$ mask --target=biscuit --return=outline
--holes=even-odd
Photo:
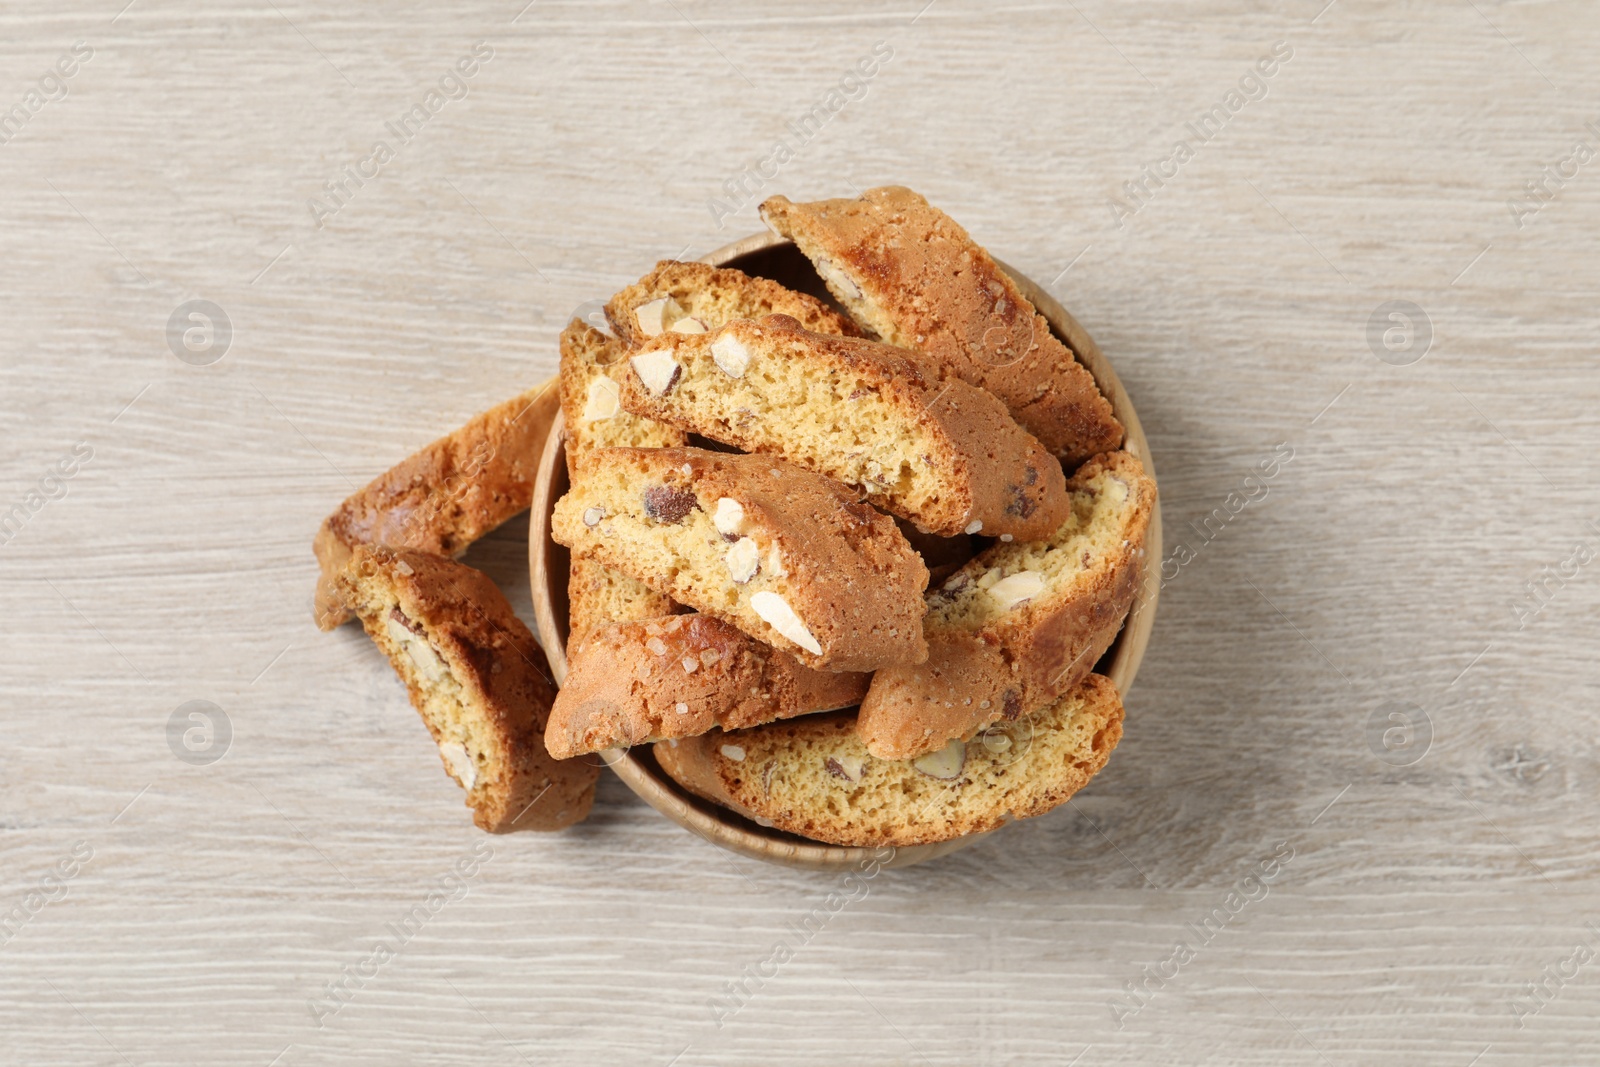
[[[571,559],[568,586],[569,596],[568,647],[577,642],[586,631],[606,623],[640,621],[677,614],[685,610],[669,598],[629,575],[591,559],[575,557]]]
[[[583,760],[557,761],[547,752],[543,737],[554,694],[541,666],[544,654],[498,588],[483,573],[435,554],[416,550],[357,546],[336,581],[342,602],[349,605],[402,680],[436,745],[447,773],[463,787],[476,824],[485,831],[557,830],[587,817],[599,768]]]
[[[1090,459],[1068,482],[1074,513],[1046,542],[995,543],[926,595],[929,611],[923,623],[931,654],[923,665],[893,667],[878,672],[861,707],[858,728],[870,752],[883,759],[911,759],[972,734],[992,722],[1028,715],[1079,683],[1112,643],[1129,609],[1143,567],[1145,539],[1156,496],[1156,486],[1133,455],[1121,451]]]
[[[773,230],[794,242],[856,322],[890,344],[925,351],[964,380],[990,391],[1003,401],[1016,421],[1070,469],[1093,454],[1119,448],[1124,431],[1086,368],[1080,364],[992,257],[951,219],[910,189],[892,186],[868,190],[862,197],[798,204],[778,195],[761,204],[761,216]]]
[[[552,536],[579,556],[619,569],[684,605],[721,619],[818,669],[865,672],[892,664],[920,662],[927,657],[921,624],[927,569],[891,521],[837,483],[770,456],[725,454],[690,448],[620,449],[595,450],[585,461],[573,488],[555,505]]]
[[[846,317],[813,296],[795,292],[771,280],[750,276],[736,269],[714,267],[701,263],[664,260],[635,284],[621,290],[605,305],[606,318],[625,347],[636,347],[664,333],[699,333],[738,319],[757,319],[773,313],[789,315],[811,331],[832,334],[857,335],[860,330]]]
[[[332,630],[352,616],[338,598],[335,582],[357,545],[369,544],[411,547],[452,558],[531,503],[538,463],[558,409],[559,391],[549,382],[475,416],[459,429],[416,452],[346,499],[322,524],[312,546],[320,567],[313,615],[320,629]]]
[[[568,648],[568,673],[554,703],[544,740],[558,759],[667,738],[701,734],[714,727],[738,729],[804,714],[855,706],[866,692],[869,674],[817,671],[708,615],[689,614],[638,622],[613,623],[592,628]]]
[[[955,378],[940,380],[938,367],[912,352],[871,341],[812,333],[785,316],[770,316],[760,321],[738,320],[699,336],[664,335],[631,352],[611,373],[620,386],[622,408],[751,452],[771,454],[864,491],[871,503],[945,537],[981,532],[1033,540],[1048,536],[1065,518],[1068,510],[1061,465],[1015,422],[995,396]]]
[[[1122,736],[1123,708],[1115,686],[1105,677],[1092,675],[1033,717],[1008,724],[915,761],[885,761],[872,756],[858,738],[851,713],[809,716],[733,732],[712,731],[701,736],[662,742],[653,749],[659,767],[693,794],[725,806],[759,824],[827,843],[850,846],[912,846],[990,831],[1012,820],[1035,817],[1067,801],[1103,767]]]

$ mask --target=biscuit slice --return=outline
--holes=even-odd
[[[1027,715],[1057,698],[1090,672],[1120,630],[1142,573],[1145,539],[1156,496],[1156,486],[1133,455],[1121,451],[1090,459],[1069,481],[1074,513],[1046,542],[993,544],[927,595],[929,610],[923,625],[931,656],[924,665],[889,668],[876,674],[862,706],[857,728],[871,753],[886,760],[914,758],[971,735],[993,721]]]
[[[850,713],[811,716],[735,732],[719,732],[657,744],[653,750],[660,768],[687,790],[764,825],[827,843],[852,846],[906,846],[927,844],[992,830],[1009,821],[1037,816],[1066,802],[1102,768],[1122,736],[1123,708],[1115,686],[1105,677],[1092,675],[1031,718],[994,727],[974,740],[952,743],[934,754],[914,761],[887,761],[872,756],[858,738]]]
[[[853,322],[815,297],[792,291],[771,280],[749,276],[737,269],[714,267],[701,263],[664,260],[635,284],[621,290],[605,305],[606,316],[614,331],[626,347],[636,347],[666,333],[679,334],[701,333],[737,319],[756,319],[771,314],[786,314],[814,332],[853,335],[860,333]]]
[[[447,773],[463,787],[477,826],[489,832],[562,829],[587,817],[599,768],[583,761],[557,761],[546,751],[543,734],[555,694],[543,671],[543,652],[491,579],[472,568],[426,551],[358,546],[337,580],[338,590],[407,687],[411,701],[435,741]]]
[[[818,671],[752,638],[727,623],[705,615],[689,614],[638,622],[613,623],[590,630],[568,652],[568,673],[554,704],[544,738],[551,754],[563,758],[667,738],[700,735],[714,727],[738,729],[804,714],[856,706],[864,695],[870,678],[868,674]]]
[[[572,489],[555,505],[552,526],[554,538],[580,556],[622,570],[683,605],[724,620],[756,639],[793,654],[810,667],[834,671],[866,671],[893,664],[919,663],[927,657],[921,622],[927,569],[892,522],[836,482],[769,456],[716,453],[693,448],[617,449],[597,449],[586,460]]]
[[[806,331],[792,318],[773,315],[758,322],[740,319],[700,336],[663,336],[636,351],[615,372],[625,409],[752,452],[769,453],[862,490],[872,503],[943,537],[975,532],[1033,540],[1048,536],[1066,518],[1068,507],[1060,464],[1014,421],[995,397],[954,377],[941,381],[936,367],[910,351],[858,338],[833,337]]]
[[[888,343],[929,353],[962,379],[986,389],[1003,401],[1017,422],[1071,469],[1089,456],[1120,447],[1124,431],[1093,379],[991,256],[954,221],[911,190],[901,187],[869,189],[862,197],[796,204],[778,195],[761,204],[761,216],[773,230],[795,242],[855,321]]]
[[[313,614],[320,629],[331,630],[351,618],[334,585],[355,547],[366,544],[406,546],[453,558],[505,521],[530,506],[538,463],[558,407],[558,391],[550,381],[476,416],[454,432],[435,441],[388,470],[346,500],[322,523],[312,546],[320,567]]]

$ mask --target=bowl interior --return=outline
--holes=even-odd
[[[716,844],[750,857],[796,867],[823,869],[875,864],[880,867],[907,866],[954,852],[987,835],[973,835],[937,843],[890,850],[827,845],[762,826],[686,792],[661,771],[648,744],[631,750],[611,749],[601,755],[635,793],[667,817]],[[565,644],[569,631],[567,589],[570,553],[550,537],[549,518],[554,504],[568,489],[563,420],[558,415],[540,462],[530,520],[530,577],[538,632],[559,685],[566,674]],[[1003,267],[1090,371],[1127,431],[1125,447],[1143,462],[1153,480],[1156,476],[1142,428],[1120,382],[1091,339],[1057,301],[1024,276],[1002,263]],[[1149,529],[1144,567],[1127,622],[1094,670],[1110,678],[1126,698],[1149,639],[1158,587],[1147,569],[1162,557],[1159,499]],[[834,303],[821,280],[794,245],[772,234],[760,234],[738,241],[704,258],[713,265],[734,267]]]

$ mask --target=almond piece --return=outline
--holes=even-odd
[[[1008,610],[1038,595],[1044,588],[1044,578],[1039,572],[1031,570],[1023,570],[995,582],[987,588],[987,594],[996,601],[1001,610]]]
[[[477,770],[476,763],[462,743],[448,740],[439,744],[440,753],[451,775],[464,788],[469,791],[473,789],[477,780]]]
[[[614,417],[620,409],[619,389],[617,384],[609,378],[603,375],[590,381],[583,416],[584,422],[601,421]]]
[[[770,591],[763,590],[754,594],[750,600],[751,608],[781,635],[813,655],[820,655],[822,651],[820,644],[783,597]]]
[[[672,349],[657,349],[638,354],[630,358],[630,364],[644,386],[652,393],[659,396],[664,395],[675,385],[681,374],[682,368],[673,357]]]
[[[671,323],[682,316],[683,310],[671,296],[654,299],[635,309],[635,316],[641,332],[648,337],[658,336],[665,332]]]
[[[737,537],[743,532],[744,510],[739,502],[731,498],[723,497],[717,500],[712,518],[714,527],[723,535]]]
[[[914,768],[921,773],[940,780],[953,780],[959,777],[964,767],[965,759],[965,743],[957,738],[940,750],[927,754],[912,761]]]
[[[824,765],[827,772],[834,777],[853,782],[860,782],[864,773],[866,761],[862,757],[840,756],[827,758]]]
[[[842,271],[835,267],[831,260],[819,256],[815,261],[815,266],[818,273],[824,280],[832,284],[842,296],[849,300],[860,300],[862,292],[853,280]]]
[[[714,361],[723,372],[734,378],[741,378],[750,363],[751,357],[749,350],[738,338],[729,334],[725,334],[710,345]]]
[[[728,548],[726,561],[732,580],[737,584],[745,584],[755,577],[760,569],[760,554],[759,547],[753,539],[748,537],[741,537]]]
[[[668,332],[687,335],[703,334],[708,332],[706,324],[700,319],[693,317],[686,317],[679,320],[668,327]]]

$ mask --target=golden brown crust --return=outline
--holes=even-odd
[[[557,761],[546,751],[543,736],[555,692],[543,668],[544,654],[495,584],[479,571],[435,554],[416,550],[358,546],[336,581],[342,601],[352,605],[373,641],[389,658],[440,750],[447,772],[468,790],[466,801],[479,828],[492,832],[559,829],[584,819],[591,805],[598,767],[581,760]],[[471,768],[466,782],[447,752],[457,746]]]
[[[334,582],[357,546],[366,544],[410,547],[452,558],[530,504],[539,461],[558,407],[559,396],[553,382],[547,382],[476,416],[465,425],[406,458],[348,498],[322,523],[312,545],[320,567],[313,614],[320,629],[331,630],[352,616],[338,597]]]
[[[924,622],[930,655],[924,664],[879,670],[861,707],[858,727],[869,750],[882,759],[910,759],[939,748],[954,738],[965,738],[992,722],[1029,714],[1074,687],[1090,671],[1115,638],[1130,607],[1144,565],[1144,542],[1155,501],[1155,486],[1131,453],[1121,452],[1094,457],[1068,481],[1069,492],[1086,493],[1092,479],[1111,473],[1130,488],[1127,502],[1114,517],[1113,543],[1094,554],[1090,564],[1025,603],[980,623],[943,624],[934,610]],[[999,543],[978,555],[927,597],[936,609],[954,583],[968,590],[992,570],[1035,550],[1037,546]]]
[[[1033,718],[1021,720],[962,745],[959,768],[939,779],[909,763],[873,758],[859,739],[850,713],[807,716],[736,732],[719,731],[657,744],[652,751],[664,772],[689,791],[765,825],[827,843],[854,846],[911,846],[990,831],[1012,820],[1038,816],[1067,801],[1103,767],[1122,736],[1123,707],[1110,680],[1093,674]]]
[[[943,378],[939,365],[911,351],[868,340],[824,335],[805,330],[792,317],[770,316],[759,321],[736,321],[699,336],[658,336],[642,352],[669,354],[677,368],[663,391],[646,384],[631,359],[612,370],[625,409],[752,452],[774,455],[862,490],[874,505],[946,537],[978,531],[1027,539],[1045,538],[1065,519],[1068,508],[1060,466],[990,393],[956,378]],[[716,354],[730,344],[747,360],[735,377]]]
[[[720,268],[701,263],[664,260],[638,282],[619,291],[605,306],[606,317],[624,347],[635,347],[655,336],[641,329],[636,309],[656,299],[670,298],[685,317],[698,319],[705,329],[713,329],[737,318],[757,319],[770,314],[785,314],[797,320],[807,329],[820,333],[854,335],[860,332],[850,320],[816,298],[790,290],[772,280],[750,276],[734,268]]]
[[[545,736],[548,750],[559,759],[666,738],[699,735],[714,727],[740,729],[798,715],[857,705],[866,691],[870,675],[817,671],[716,619],[698,613],[595,627],[568,649],[568,673],[554,705]]]
[[[1089,374],[989,254],[956,223],[916,193],[900,186],[869,189],[861,198],[798,204],[778,195],[761,204],[761,215],[772,229],[795,242],[854,319],[891,344],[924,350],[966,381],[991,391],[1004,402],[1015,419],[1070,468],[1093,454],[1119,448],[1123,430]]]
[[[579,557],[591,558],[629,574],[676,601],[723,620],[819,669],[862,672],[892,663],[920,662],[926,656],[921,624],[927,570],[892,522],[838,483],[772,457],[681,449],[601,449],[591,454],[572,490],[555,505],[552,535]],[[810,649],[760,615],[760,598],[783,600],[809,630]],[[741,505],[743,531],[732,541],[712,527],[712,515],[723,497]],[[761,566],[744,582],[734,581],[727,554],[747,542]],[[671,511],[651,511],[656,499],[673,503]]]

